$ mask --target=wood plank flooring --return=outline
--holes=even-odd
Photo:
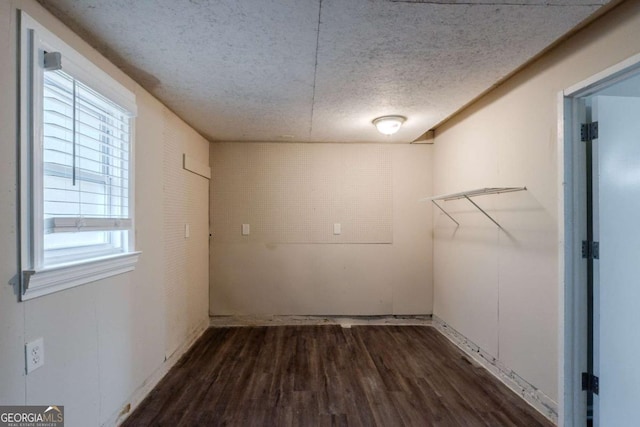
[[[277,327],[212,328],[205,333],[122,425],[127,426],[454,426],[549,426],[553,425],[482,368],[473,365],[464,354],[433,328],[424,326],[355,326],[347,330],[337,326],[281,326]]]

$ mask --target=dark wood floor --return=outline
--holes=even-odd
[[[360,326],[345,330],[339,326],[284,326],[278,327],[227,328],[210,329],[176,365],[125,422],[124,426],[348,426],[552,426],[549,422],[483,369],[474,365],[452,344],[433,328],[424,326]]]

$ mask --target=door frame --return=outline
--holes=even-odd
[[[581,253],[581,242],[586,239],[587,225],[586,208],[586,157],[584,145],[580,140],[581,113],[579,104],[580,100],[605,88],[640,72],[640,54],[637,54],[558,93],[557,101],[558,109],[558,232],[559,240],[558,263],[560,283],[559,290],[559,325],[558,404],[559,412],[558,422],[560,426],[582,427],[586,425],[586,414],[587,410],[586,393],[581,390],[581,373],[587,370],[587,326],[586,297],[587,263]]]

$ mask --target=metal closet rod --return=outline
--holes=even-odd
[[[503,229],[499,223],[470,198],[473,197],[494,194],[498,194],[512,192],[523,191],[527,190],[526,186],[521,187],[496,187],[476,189],[472,190],[455,193],[440,195],[419,200],[422,201],[430,201],[455,223],[459,226],[460,224],[441,206],[435,201],[439,200],[448,201],[462,199],[466,199],[495,224],[501,229]]]

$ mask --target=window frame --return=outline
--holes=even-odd
[[[43,144],[43,176],[45,229],[44,238],[44,266],[107,255],[123,253],[131,225],[129,202],[130,130],[131,116],[128,112],[62,69],[47,69],[45,64],[44,79],[44,108],[36,108],[37,113],[43,111],[42,119],[35,118],[36,123],[42,122],[44,135]],[[87,212],[82,216],[83,208],[99,207],[102,212]],[[126,138],[123,139],[121,124],[125,126]],[[58,86],[60,77],[68,87]],[[60,76],[49,78],[49,73]],[[47,94],[53,98],[47,103]],[[94,203],[87,201],[87,197],[92,198]],[[91,135],[92,130],[97,131],[97,135]],[[64,104],[65,96],[70,104]],[[87,186],[94,186],[93,190],[88,190]],[[69,198],[77,200],[71,204]]]
[[[20,121],[19,147],[20,157],[20,266],[21,297],[23,301],[133,270],[140,254],[135,248],[135,118],[137,108],[134,94],[23,11],[20,11],[20,54],[19,89]],[[44,170],[43,147],[43,114],[44,52],[60,52],[62,59],[63,71],[121,107],[129,113],[129,168],[128,205],[130,221],[122,227],[127,229],[123,252],[105,255],[99,251],[81,259],[49,265],[44,263],[44,203],[43,182]]]

